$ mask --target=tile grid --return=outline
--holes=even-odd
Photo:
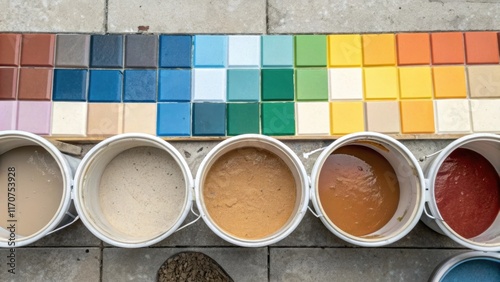
[[[92,64],[95,54],[91,51],[94,37],[99,36],[109,39],[109,35],[79,35],[91,39],[86,53],[91,61],[86,67],[60,64],[59,39],[78,35],[52,35],[52,46],[48,62],[38,62],[33,65],[49,65],[55,74],[46,92],[53,93],[52,102],[19,101],[20,88],[26,89],[20,70],[31,70],[23,58],[23,38],[30,35],[21,35],[17,49],[17,93],[14,102],[1,93],[0,103],[3,115],[1,129],[14,129],[12,120],[18,115],[16,127],[43,135],[92,137],[98,135],[112,135],[127,131],[143,131],[164,136],[220,136],[253,133],[292,136],[296,135],[327,136],[366,130],[397,134],[435,134],[481,132],[498,132],[499,106],[497,78],[500,72],[498,68],[498,34],[493,32],[453,32],[447,33],[390,34],[358,35],[232,36],[194,35],[189,46],[194,61],[190,63],[192,96],[185,105],[173,100],[166,103],[161,97],[162,72],[180,71],[162,64],[162,37],[175,35],[113,35],[121,38],[121,65],[110,68]],[[95,103],[92,98],[93,72],[118,70],[123,79],[118,83],[120,99],[116,105]],[[265,61],[273,58],[265,55],[265,39],[290,37],[295,41],[294,60],[291,65],[267,65]],[[218,38],[226,42],[228,54],[211,46],[223,59],[214,66],[196,60],[197,38],[213,39]],[[135,38],[139,43],[148,37],[153,40],[153,56],[140,58],[134,64],[128,57],[131,48],[126,42]],[[231,97],[233,78],[239,78],[237,85],[254,80],[259,98],[238,100]],[[72,95],[72,84],[64,92],[64,81],[58,78],[64,74],[71,78],[80,75],[80,106],[70,104],[74,98],[61,98],[57,95]],[[462,50],[450,55],[439,50],[439,37],[459,38]],[[376,60],[391,58],[379,52],[370,55],[368,46],[384,45],[391,44],[398,62],[385,63]],[[134,75],[145,74],[149,71],[155,71],[154,83],[140,84],[141,76],[133,82],[139,85],[135,91],[143,92],[137,97],[126,77]],[[418,37],[409,43],[420,40],[427,46],[405,53],[402,47],[406,38]],[[214,91],[206,91],[206,86],[213,86],[215,80],[209,78],[204,82],[195,78],[217,73],[214,77],[220,79]],[[240,51],[253,44],[254,48],[237,57],[231,51],[232,44]],[[182,123],[184,130],[172,129],[162,130],[162,124],[175,124]],[[316,45],[329,50],[314,53],[314,39],[329,43]],[[388,92],[386,84],[394,84],[394,80],[399,85]],[[304,45],[309,52],[301,52],[301,41],[311,41]],[[10,65],[0,62],[4,73]],[[327,71],[327,88],[325,97],[325,71]],[[247,64],[252,55],[257,62]],[[219,120],[214,122],[214,113],[219,113]],[[79,110],[81,118],[71,117]],[[439,62],[439,53],[447,59]],[[34,97],[36,89],[27,92]],[[171,119],[181,113],[182,119]],[[353,78],[358,89],[352,88]],[[370,38],[370,44],[365,44],[365,38]],[[75,130],[75,124],[80,124],[80,130]],[[143,65],[148,59],[154,63]],[[144,126],[144,115],[149,121]],[[220,95],[212,100],[214,92]],[[145,46],[138,44],[140,52]],[[274,79],[273,83],[266,83],[270,78]],[[41,118],[48,122],[38,123]],[[477,44],[481,40],[490,42]],[[197,84],[204,86],[197,90]]]

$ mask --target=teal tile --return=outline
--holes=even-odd
[[[257,69],[229,69],[227,75],[227,101],[258,101],[260,94],[260,71]]]
[[[292,67],[294,64],[294,45],[293,36],[285,35],[267,35],[262,37],[262,65],[265,67]]]

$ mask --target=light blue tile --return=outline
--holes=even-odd
[[[227,64],[227,44],[228,39],[227,36],[217,35],[196,35],[194,41],[194,67],[225,67]]]
[[[283,35],[270,35],[268,36],[262,36],[262,65],[265,67],[292,67],[294,64],[294,49],[293,36]]]
[[[191,103],[159,103],[157,110],[157,136],[189,136],[191,132]]]

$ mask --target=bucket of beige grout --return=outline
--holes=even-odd
[[[129,248],[136,248],[150,246],[166,238],[178,229],[186,217],[192,205],[192,193],[193,181],[191,173],[185,160],[173,146],[160,138],[151,135],[135,133],[114,136],[98,144],[89,151],[78,168],[75,178],[74,198],[77,209],[82,221],[91,232],[100,239],[114,246]]]
[[[456,242],[468,248],[480,251],[500,251],[500,165],[500,135],[484,133],[477,133],[462,137],[452,142],[437,154],[433,154],[424,169],[428,191],[426,197],[426,209],[421,218],[424,223],[435,231],[447,236]]]
[[[9,248],[25,246],[37,241],[47,235],[57,231],[75,222],[78,218],[71,197],[73,174],[80,160],[63,154],[47,140],[31,133],[20,131],[0,131],[0,181],[1,185],[0,208],[0,247]]]
[[[360,132],[341,137],[323,150],[314,165],[311,176],[311,199],[315,210],[322,222],[332,233],[351,244],[368,247],[375,247],[387,245],[397,241],[409,233],[418,222],[424,207],[424,177],[417,160],[407,148],[395,139],[382,134],[370,132]]]
[[[305,169],[297,156],[291,149],[281,142],[273,138],[255,134],[246,134],[230,138],[222,142],[212,149],[204,159],[198,169],[195,184],[196,201],[198,209],[204,221],[213,232],[221,238],[235,245],[246,247],[260,247],[270,245],[287,237],[299,224],[306,212],[309,200],[308,187],[308,179]]]

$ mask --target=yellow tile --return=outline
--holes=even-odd
[[[433,67],[433,74],[434,92],[435,98],[466,98],[467,96],[466,84],[465,71],[465,67],[461,66],[449,66],[445,67]]]
[[[396,59],[395,34],[367,34],[362,36],[363,46],[363,61],[364,65],[369,66],[396,65]]]
[[[361,35],[357,34],[351,34],[347,35],[328,35],[328,58],[329,66],[335,67],[356,66],[361,66],[362,60]]]
[[[364,111],[363,102],[331,102],[330,105],[331,129],[331,133],[334,135],[346,134],[355,132],[364,131]]]
[[[368,68],[364,68],[364,75],[365,97],[368,100],[376,100],[397,99],[399,96],[399,90],[398,71],[396,67],[370,67]]]
[[[400,93],[402,99],[411,99],[432,98],[432,82],[431,67],[399,67],[400,87]]]
[[[434,112],[433,101],[429,100],[409,100],[400,102],[401,108],[401,117],[402,133],[435,133]]]

